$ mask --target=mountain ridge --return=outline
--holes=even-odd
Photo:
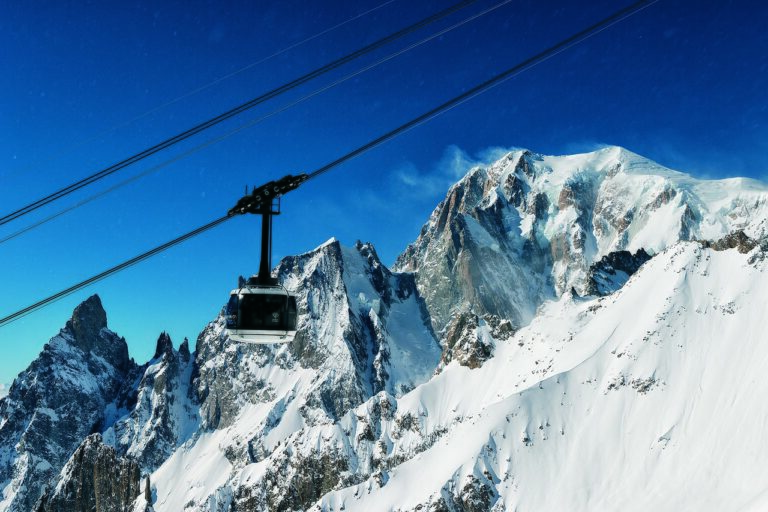
[[[383,265],[370,242],[346,247],[333,238],[304,254],[283,258],[274,273],[282,284],[297,292],[301,324],[295,341],[281,346],[247,346],[228,340],[221,315],[205,327],[192,354],[186,339],[176,349],[166,332],[158,337],[154,357],[141,367],[128,357],[126,341],[108,329],[99,296],[87,299],[0,401],[0,479],[3,510],[74,510],[96,506],[109,491],[121,497],[110,506],[134,510],[370,510],[379,508],[459,511],[622,508],[686,506],[674,492],[687,489],[660,454],[685,466],[689,460],[725,464],[732,475],[719,481],[689,466],[703,495],[691,503],[726,506],[728,493],[761,505],[762,484],[748,475],[759,467],[734,465],[719,448],[697,459],[692,442],[727,398],[708,368],[725,360],[732,379],[739,365],[759,388],[758,305],[767,249],[768,186],[733,179],[713,184],[664,168],[626,150],[614,147],[580,155],[550,157],[523,150],[512,152],[491,165],[474,167],[451,189],[391,271]],[[736,419],[719,422],[709,442],[740,428],[754,437],[758,427],[739,427],[748,414],[764,412],[743,384],[738,396],[750,406],[727,408]],[[619,417],[632,426],[643,450],[611,433]],[[71,430],[52,455],[46,451],[47,438],[63,429]],[[673,485],[636,471],[634,465],[656,467]],[[689,382],[695,375],[710,376],[706,394]],[[751,360],[743,348],[730,355],[731,340],[740,340],[754,351]],[[696,416],[688,414],[686,392],[702,403]],[[28,392],[34,382],[47,382],[54,405],[39,390]],[[638,491],[655,485],[659,499],[639,496]],[[626,468],[610,456],[618,451],[631,459]],[[589,472],[567,460],[573,458],[593,462]],[[59,428],[62,417],[87,421]],[[653,420],[655,411],[670,411],[662,422]],[[555,493],[547,483],[553,479],[562,483]],[[768,446],[756,445],[756,453],[768,455]],[[757,461],[737,446],[738,456]],[[629,470],[628,483],[615,478]],[[735,474],[749,484],[740,490]],[[97,469],[104,477],[88,480]]]
[[[679,240],[718,239],[738,229],[757,239],[768,233],[768,186],[756,182],[731,179],[710,182],[668,169],[623,148],[613,146],[578,155],[546,156],[522,149],[510,152],[488,166],[475,166],[449,190],[446,198],[436,207],[414,243],[410,244],[396,260],[394,270],[412,272],[426,279],[420,289],[432,314],[435,330],[443,330],[454,306],[509,318],[517,327],[529,323],[537,306],[574,288],[582,295],[588,292],[590,266],[611,252],[647,250],[651,255]],[[517,283],[514,289],[499,284],[508,282]],[[443,279],[435,284],[434,276]]]

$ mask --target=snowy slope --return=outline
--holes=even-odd
[[[397,417],[410,415],[418,421],[415,430],[420,438],[440,437],[436,443],[386,473],[386,478],[374,478],[323,497],[317,508],[324,510],[413,510],[428,505],[438,510],[465,510],[472,498],[486,504],[476,510],[761,510],[768,505],[768,480],[762,470],[768,454],[765,438],[768,347],[763,337],[765,305],[768,301],[768,275],[763,252],[755,262],[734,250],[717,252],[694,243],[680,243],[653,259],[619,292],[610,297],[585,300],[564,296],[560,301],[547,304],[533,322],[508,341],[498,343],[496,356],[476,371],[453,364],[435,378],[397,401]],[[379,440],[394,454],[414,441],[391,435],[397,419],[384,423]]]
[[[281,280],[300,295],[301,333],[290,347],[250,347],[229,343],[218,320],[198,339],[196,390],[200,408],[200,430],[151,475],[155,510],[332,510],[613,510],[721,510],[761,504],[768,487],[757,474],[768,446],[758,440],[767,410],[760,402],[760,370],[768,353],[759,343],[760,314],[765,303],[763,250],[741,237],[714,246],[741,249],[721,251],[681,240],[717,238],[739,229],[756,239],[765,234],[767,188],[748,180],[699,181],[660,166],[618,147],[567,157],[548,157],[527,152],[513,152],[487,169],[475,168],[453,188],[397,265],[415,274],[391,274],[378,260],[370,244],[347,249],[332,241],[305,255],[285,259],[277,270]],[[632,277],[622,271],[597,284],[609,297],[580,298],[592,286],[594,264],[601,261],[619,269],[617,251],[660,253]],[[443,330],[443,354],[438,352],[429,323]],[[432,318],[415,291],[417,282]],[[630,273],[645,259],[629,261]]]
[[[232,342],[226,335],[221,318],[208,326],[198,340],[197,369],[194,384],[200,404],[201,429],[150,476],[156,496],[155,511],[177,511],[182,503],[192,510],[225,510],[234,503],[245,510],[302,509],[336,485],[339,475],[331,469],[349,464],[345,452],[336,452],[332,445],[321,442],[299,454],[286,451],[297,434],[316,425],[333,424],[338,418],[379,391],[398,396],[429,380],[439,361],[440,349],[431,330],[423,302],[417,295],[413,276],[393,274],[381,264],[371,245],[359,243],[350,249],[332,240],[312,252],[283,260],[276,273],[287,287],[297,291],[300,314],[299,332],[293,344],[278,346],[256,346]],[[290,485],[266,485],[277,477]]]

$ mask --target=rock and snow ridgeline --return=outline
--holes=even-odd
[[[508,319],[517,327],[528,324],[543,301],[554,299],[573,288],[581,295],[592,293],[590,267],[615,251],[657,253],[681,240],[716,240],[739,229],[756,240],[766,234],[768,227],[768,187],[748,179],[698,180],[666,168],[622,148],[611,147],[591,153],[558,157],[538,155],[527,151],[513,151],[488,167],[476,167],[452,187],[422,229],[418,238],[399,257],[394,267],[399,271],[414,272],[437,331],[444,329],[457,307]]]
[[[370,243],[348,248],[333,240],[304,255],[283,259],[276,271],[280,280],[299,294],[300,326],[296,340],[287,346],[252,346],[229,341],[220,317],[204,328],[191,355],[186,340],[175,350],[168,335],[160,335],[154,359],[140,366],[128,357],[126,341],[109,330],[98,296],[87,299],[0,401],[0,510],[249,510],[404,510],[465,511],[504,510],[760,510],[768,505],[768,486],[759,476],[768,451],[761,429],[768,413],[760,398],[768,385],[762,377],[768,346],[760,341],[768,278],[765,267],[768,188],[748,180],[698,181],[619,148],[559,158],[514,151],[487,168],[474,168],[453,187],[391,271],[382,264]]]

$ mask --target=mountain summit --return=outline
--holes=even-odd
[[[276,510],[350,511],[391,510],[471,511],[534,510],[764,510],[768,488],[760,476],[768,451],[761,428],[766,419],[764,364],[768,349],[762,338],[764,305],[768,300],[768,188],[752,180],[698,180],[612,146],[592,153],[556,157],[515,150],[487,167],[474,167],[451,189],[391,271],[382,264],[370,242],[347,247],[332,239],[306,254],[284,258],[274,271],[280,283],[297,293],[300,317],[297,336],[290,345],[245,345],[229,340],[221,315],[202,329],[193,354],[186,339],[177,350],[167,333],[159,334],[153,359],[140,366],[128,358],[126,341],[110,330],[98,296],[87,299],[0,401],[0,509],[15,512],[97,510],[169,511]]]
[[[435,329],[442,330],[455,312],[469,309],[510,319],[517,328],[530,322],[540,304],[573,289],[582,296],[590,291],[590,267],[612,252],[644,250],[653,255],[682,240],[718,239],[738,229],[755,238],[766,235],[768,187],[752,179],[701,180],[668,169],[620,147],[608,147],[595,152],[564,156],[545,156],[525,150],[513,151],[489,166],[472,168],[449,192],[424,225],[419,236],[399,257],[394,267],[399,271],[416,273],[418,286],[428,305]]]

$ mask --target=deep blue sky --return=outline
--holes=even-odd
[[[491,158],[495,148],[524,147],[552,155],[590,150],[602,144],[619,144],[671,167],[704,177],[749,176],[764,179],[768,170],[768,8],[751,1],[663,1],[557,57],[307,185],[283,199],[284,214],[275,220],[275,258],[307,251],[334,235],[347,245],[359,239],[373,242],[388,265],[413,238],[449,185],[472,162]],[[452,3],[396,1],[324,36],[131,123],[126,121],[377,5],[385,0],[318,2],[291,0],[276,2],[165,1],[161,2],[5,2],[0,5],[0,56],[4,71],[0,86],[0,213],[4,214],[345,53]],[[575,2],[519,0],[338,87],[0,246],[1,316],[222,215],[240,196],[244,188],[288,173],[310,171],[630,2],[609,1]],[[259,228],[258,217],[240,218],[130,270],[0,329],[0,382],[10,382],[62,326],[77,303],[93,293],[100,293],[113,329],[127,338],[132,355],[141,363],[150,358],[159,332],[167,329],[177,345],[185,335],[193,341],[206,322],[214,318],[240,274],[256,272]],[[0,238],[210,138],[273,109],[360,66],[361,61],[275,101],[159,157],[154,158],[40,212],[0,228]],[[496,2],[484,0],[440,25],[445,26]],[[392,51],[389,47],[364,62]]]

